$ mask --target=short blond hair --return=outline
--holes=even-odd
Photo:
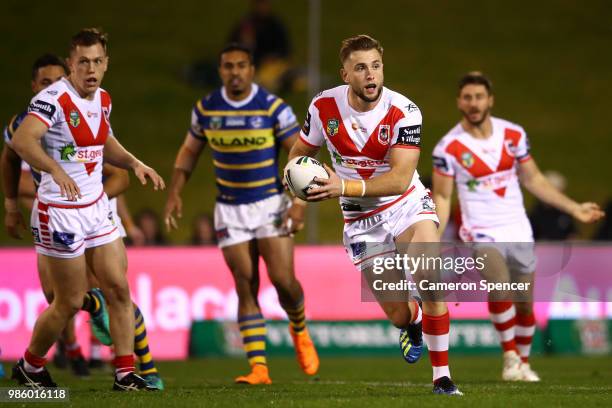
[[[339,55],[341,64],[343,64],[353,51],[365,51],[375,49],[379,52],[382,57],[383,53],[383,48],[380,43],[380,42],[370,36],[363,34],[345,39],[342,41],[340,50]]]

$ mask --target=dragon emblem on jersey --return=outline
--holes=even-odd
[[[473,166],[475,161],[474,160],[473,155],[469,152],[463,152],[461,156],[461,161],[462,165],[466,168],[469,168]]]
[[[339,127],[339,120],[335,118],[333,118],[327,120],[326,129],[327,133],[330,137],[334,136],[338,133]]]
[[[476,188],[480,183],[479,181],[475,179],[472,179],[468,181],[467,180],[466,184],[470,192],[476,192]]]
[[[78,127],[80,123],[80,116],[77,110],[72,110],[69,115],[69,122],[72,127]]]
[[[213,129],[220,129],[222,126],[222,118],[217,116],[213,116],[215,117],[211,117],[210,122],[210,128]]]
[[[378,140],[382,145],[386,145],[389,143],[390,135],[390,125],[380,125],[379,127],[378,136]]]
[[[332,160],[338,165],[342,165],[342,159],[341,155],[334,151],[332,153]]]
[[[73,143],[72,142],[70,143],[65,145],[59,149],[58,149],[60,153],[60,159],[63,161],[70,161],[71,157],[75,155],[77,151]]]

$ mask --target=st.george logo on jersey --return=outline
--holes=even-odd
[[[337,134],[339,129],[339,120],[335,118],[332,118],[327,120],[326,129],[328,136],[332,137],[333,136]]]
[[[380,125],[379,128],[378,135],[378,139],[379,143],[383,145],[387,145],[389,143],[390,137],[390,125]]]

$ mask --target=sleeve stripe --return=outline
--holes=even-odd
[[[205,135],[199,135],[195,133],[190,129],[189,130],[189,134],[195,138],[201,141],[205,141],[207,140]]]
[[[203,106],[201,102],[201,100],[198,100],[196,104],[197,109],[201,114],[205,116],[206,114],[206,113]]]
[[[33,116],[42,122],[48,128],[52,127],[51,126],[51,124],[46,121],[43,117],[39,115],[34,112],[28,112],[28,115],[32,115]]]
[[[14,123],[17,117],[17,115],[16,115],[14,116],[13,116],[9,124],[6,129],[10,137],[12,138],[13,135],[15,130],[13,127],[14,125]]]
[[[276,133],[277,138],[278,137],[282,136],[287,133],[297,128],[299,129],[299,124],[296,122],[294,122],[294,123],[286,127],[282,130]]]
[[[420,150],[420,147],[416,146],[412,146],[399,144],[394,144],[396,145],[391,146],[391,148],[399,148],[415,150]]]
[[[531,158],[530,154],[528,154],[520,158],[518,158],[518,161],[521,163],[525,162],[530,160]]]
[[[445,173],[438,169],[434,167],[433,170],[436,173],[443,176],[448,177],[454,178],[454,175]]]
[[[312,144],[308,142],[303,138],[301,132],[299,135],[299,139],[305,144],[313,148],[319,148],[322,146],[319,146]]]
[[[272,104],[268,110],[268,114],[271,116],[273,116],[279,106],[284,102],[281,98],[277,98],[275,102],[273,103]]]

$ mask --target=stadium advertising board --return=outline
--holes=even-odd
[[[139,305],[145,317],[152,351],[157,359],[179,359],[188,356],[189,333],[192,322],[196,320],[235,320],[237,299],[232,280],[219,250],[213,247],[179,248],[130,248],[128,252],[129,260],[129,277],[133,298]],[[307,294],[306,301],[307,317],[312,320],[333,321],[357,321],[385,319],[376,302],[362,302],[360,279],[345,253],[344,248],[337,246],[303,247],[296,250],[296,270]],[[569,256],[565,247],[539,246],[536,251],[539,261],[538,276],[548,277],[547,268],[558,267],[558,261],[553,261],[562,253],[568,256],[562,268],[577,272],[567,276],[560,284],[570,289],[566,297],[560,292],[556,303],[536,303],[536,316],[541,327],[549,317],[570,319],[589,318],[598,319],[612,316],[612,292],[598,276],[606,270],[606,260],[612,256],[612,247],[573,247]],[[32,249],[1,249],[0,254],[0,344],[3,359],[17,359],[26,347],[36,318],[46,305],[38,280],[36,269],[36,255]],[[265,316],[270,319],[286,319],[272,284],[263,273],[260,291],[260,302]],[[486,305],[471,302],[449,303],[452,319],[488,319]],[[81,313],[77,319],[77,329],[86,353],[88,348],[87,314]],[[262,263],[261,270],[266,271]]]

